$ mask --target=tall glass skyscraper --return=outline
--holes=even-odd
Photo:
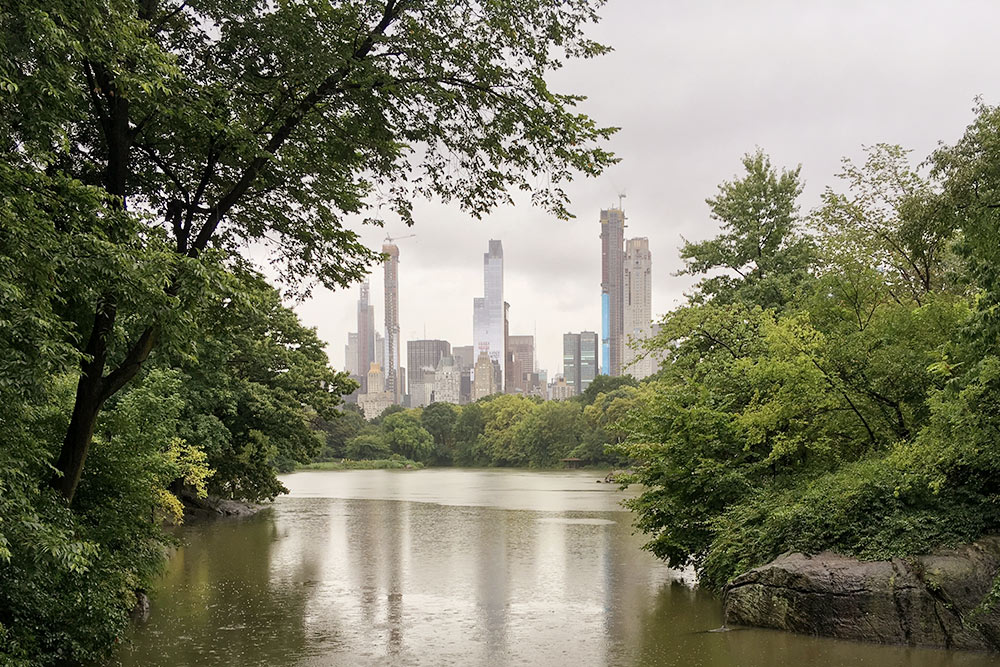
[[[624,236],[625,218],[623,210],[612,208],[607,210],[602,210],[600,215],[602,250],[602,292],[601,373],[613,376],[621,376],[623,356],[623,316]]]
[[[489,240],[488,253],[484,253],[484,297],[474,299],[474,344],[477,357],[480,352],[486,352],[489,357],[499,368],[500,378],[504,378],[505,354],[504,336],[503,256],[502,245],[500,240]]]

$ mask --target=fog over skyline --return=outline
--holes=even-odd
[[[560,221],[522,199],[477,221],[454,205],[415,201],[412,229],[390,218],[384,229],[360,226],[360,216],[350,224],[370,247],[379,248],[385,236],[417,235],[399,241],[399,303],[403,367],[407,366],[406,340],[441,337],[454,345],[472,345],[472,298],[483,295],[483,256],[490,238],[503,241],[506,302],[510,303],[510,334],[535,334],[537,363],[552,376],[561,371],[561,337],[564,332],[600,331],[600,209],[617,204],[619,193],[625,192],[626,238],[648,236],[652,253],[654,318],[677,306],[692,280],[672,275],[681,267],[677,251],[682,241],[708,238],[718,232],[704,199],[714,195],[718,184],[739,174],[743,154],[762,148],[778,168],[802,164],[802,214],[816,206],[825,186],[841,187],[836,178],[842,156],[863,159],[862,147],[880,142],[897,143],[912,150],[915,163],[924,159],[940,142],[953,143],[972,119],[972,106],[978,94],[989,104],[1000,103],[995,63],[1000,62],[1000,42],[992,32],[1000,17],[1000,4],[984,1],[935,2],[893,1],[756,2],[611,0],[601,11],[603,21],[591,29],[591,37],[614,48],[611,54],[591,61],[573,61],[549,78],[554,90],[588,95],[581,108],[600,124],[622,127],[607,146],[623,160],[597,179],[579,179],[567,185],[575,220]],[[343,369],[347,332],[356,330],[357,286],[333,292],[317,286],[309,300],[293,305],[305,324],[317,327],[334,367]],[[384,326],[382,267],[378,264],[370,276],[377,330]]]

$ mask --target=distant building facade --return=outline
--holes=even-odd
[[[578,333],[567,333],[563,335],[563,358],[564,378],[565,382],[573,387],[575,394],[582,394],[598,374],[598,358],[599,340],[597,332],[585,331]]]
[[[361,389],[362,393],[367,393],[367,370],[372,362],[376,362],[374,311],[374,306],[370,304],[370,287],[367,281],[360,286],[360,296],[357,309],[358,343],[358,359],[357,366],[362,385]]]
[[[505,388],[506,393],[518,393],[527,394],[531,392],[532,380],[531,376],[535,371],[535,351],[534,336],[528,335],[514,335],[507,338],[508,369],[507,373],[509,380]]]
[[[436,369],[442,357],[451,355],[450,342],[442,340],[426,339],[428,340],[416,340],[407,342],[407,366],[409,377],[409,407],[423,407],[430,404],[434,387]]]
[[[452,347],[452,354],[456,363],[460,368],[467,369],[472,369],[475,365],[477,356],[474,345],[468,345],[466,346],[456,346]]]
[[[366,384],[371,390],[358,396],[358,403],[362,410],[366,419],[370,420],[376,418],[387,408],[393,404],[393,395],[385,390],[384,374],[378,363],[372,361],[367,375]]]
[[[602,252],[602,319],[600,372],[614,377],[622,374],[623,349],[623,322],[624,240],[625,214],[621,208],[611,208],[600,212]]]
[[[473,306],[473,322],[474,344],[476,355],[476,367],[478,367],[479,353],[486,352],[492,361],[499,366],[501,383],[503,378],[503,372],[505,361],[504,336],[505,308],[503,285],[503,253],[501,240],[489,240],[488,252],[484,253],[484,296],[475,298]]]
[[[563,376],[557,375],[553,382],[549,384],[548,391],[550,400],[565,400],[578,394],[574,387],[567,382]]]
[[[360,377],[358,342],[358,332],[350,332],[348,335],[348,342],[345,347],[345,369],[351,376]]]
[[[400,382],[400,334],[398,300],[398,274],[399,252],[398,247],[391,242],[383,243],[382,251],[385,256],[384,265],[384,298],[385,324],[384,365],[386,380],[386,390],[393,394],[394,403],[400,403],[404,392],[405,384]]]
[[[487,352],[483,349],[480,353],[474,368],[473,391],[472,401],[476,401],[480,399],[497,393],[498,388],[496,382],[495,374],[494,370],[496,365]]]
[[[435,370],[433,390],[430,402],[442,402],[458,405],[460,402],[462,369],[457,365],[453,356],[442,356]]]
[[[643,352],[639,344],[652,335],[652,320],[651,297],[652,288],[651,271],[651,254],[647,238],[635,238],[627,240],[626,245],[624,272],[624,325],[625,343],[623,353],[623,372],[632,375],[639,380],[655,373],[657,364],[653,357]]]

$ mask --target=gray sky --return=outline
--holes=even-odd
[[[505,298],[510,304],[510,334],[536,334],[537,363],[552,376],[561,370],[561,334],[568,331],[600,330],[600,265],[599,210],[616,203],[619,192],[626,192],[627,237],[648,236],[653,258],[653,316],[675,307],[691,281],[671,275],[681,266],[676,253],[682,237],[695,241],[716,234],[704,200],[715,193],[717,184],[738,174],[742,155],[760,146],[777,166],[803,165],[803,213],[815,207],[825,186],[835,185],[841,157],[861,158],[861,147],[883,141],[912,148],[915,161],[923,160],[939,141],[954,142],[972,119],[973,97],[981,94],[990,105],[1000,103],[1000,42],[994,32],[1000,21],[1000,4],[995,1],[835,0],[697,0],[610,0],[591,35],[616,51],[597,60],[573,62],[550,79],[555,89],[589,96],[582,109],[602,124],[622,126],[609,146],[623,161],[597,179],[582,179],[568,185],[576,220],[563,223],[526,203],[496,211],[480,222],[467,217],[457,207],[417,201],[413,229],[390,222],[385,229],[363,228],[362,239],[378,249],[385,235],[417,234],[400,242],[400,320],[404,366],[406,340],[426,337],[446,339],[454,345],[472,344],[472,300],[483,293],[482,258],[490,238],[502,239],[505,257]],[[347,331],[355,331],[358,288],[333,292],[318,287],[309,301],[294,306],[305,324],[317,327],[335,367],[342,370]],[[378,329],[384,328],[381,265],[370,276]]]

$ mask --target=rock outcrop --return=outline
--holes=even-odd
[[[867,641],[978,650],[1000,650],[1000,599],[994,600],[994,585],[1000,574],[1000,537],[990,537],[956,549],[942,550],[929,555],[886,561],[861,561],[829,552],[809,556],[798,553],[788,554],[736,578],[725,590],[726,623],[774,628],[800,633]]]
[[[176,494],[183,504],[185,521],[203,519],[229,517],[238,518],[252,516],[267,506],[264,505],[209,496],[202,498],[192,491],[185,489]]]

